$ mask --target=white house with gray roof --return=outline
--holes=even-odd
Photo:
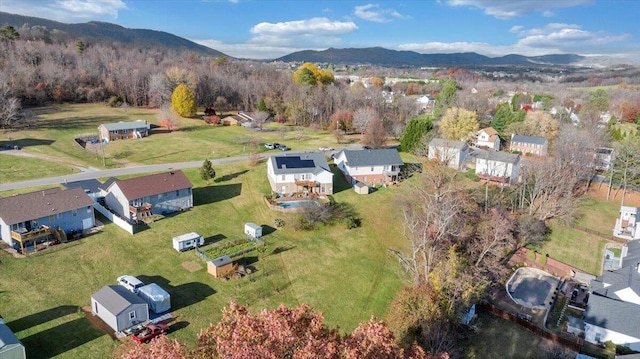
[[[510,151],[515,152],[519,152],[523,155],[531,154],[538,156],[546,156],[548,148],[548,141],[545,137],[531,136],[527,136],[512,134],[510,142]]]
[[[465,141],[456,141],[439,138],[435,138],[430,141],[428,148],[428,156],[429,160],[436,160],[452,168],[457,169],[463,168],[468,155],[469,155],[469,147]]]
[[[595,344],[611,341],[616,344],[626,346],[640,352],[640,256],[636,255],[623,259],[623,267],[614,271],[605,271],[602,275],[591,282],[589,299],[583,316],[585,324],[585,340]]]
[[[359,182],[375,187],[377,185],[396,183],[399,179],[400,168],[404,164],[395,148],[387,148],[385,149],[372,149],[354,150],[344,149],[335,156],[334,162],[344,175],[349,182],[353,185]]]
[[[0,359],[22,359],[26,358],[26,354],[24,345],[18,339],[13,332],[4,322],[0,316]]]
[[[298,193],[326,195],[333,194],[333,175],[323,153],[315,152],[309,152],[305,153],[287,153],[280,155],[271,156],[267,162],[267,174],[272,190],[282,195]]]
[[[147,121],[137,120],[138,121],[126,122],[122,122],[102,124],[98,127],[100,133],[100,137],[102,141],[107,143],[114,140],[134,138],[140,138],[149,136],[150,132],[150,126]]]
[[[117,285],[109,285],[102,288],[91,296],[91,301],[92,313],[100,318],[116,332],[124,330],[148,320],[149,316],[148,304],[140,297],[126,289],[125,287]]]
[[[484,150],[477,150],[475,174],[482,179],[503,183],[515,183],[518,179],[520,168],[520,156],[516,154]]]

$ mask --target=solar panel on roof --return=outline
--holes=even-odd
[[[281,169],[308,168],[315,168],[314,160],[304,160],[297,156],[288,156],[286,157],[278,157],[275,159],[276,161],[277,168]]]

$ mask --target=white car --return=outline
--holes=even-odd
[[[117,284],[126,288],[130,291],[134,293],[137,293],[139,288],[145,285],[144,283],[135,277],[130,275],[122,275],[117,278]]]
[[[274,144],[270,143],[265,143],[265,148],[268,149],[273,149],[275,148]]]
[[[324,147],[319,147],[319,150],[322,151],[332,151],[335,149],[331,147],[326,147],[322,146]]]

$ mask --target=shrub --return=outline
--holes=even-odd
[[[353,216],[347,216],[343,221],[347,229],[352,229],[360,227],[361,223],[361,221],[360,219]]]
[[[281,228],[285,226],[285,222],[284,220],[280,218],[275,218],[273,222],[276,227],[277,228]]]
[[[108,101],[108,106],[113,107],[117,107],[121,106],[123,102],[119,97],[115,96],[111,96]]]

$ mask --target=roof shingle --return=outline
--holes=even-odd
[[[58,214],[93,205],[93,200],[86,194],[82,188],[78,187],[70,189],[53,188],[2,198],[0,198],[0,216],[6,224],[14,224]]]
[[[131,200],[188,188],[192,188],[192,184],[180,169],[173,171],[155,174],[123,180],[116,180],[111,186],[117,185],[121,190],[127,199]]]

